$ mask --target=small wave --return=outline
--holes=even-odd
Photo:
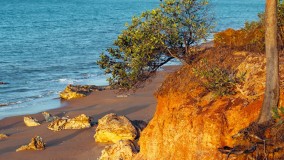
[[[55,81],[66,84],[73,84],[80,81],[81,80],[72,79],[64,78],[60,78],[62,79],[55,80]]]
[[[25,108],[22,106],[2,106],[4,107],[0,107],[0,111],[4,111],[16,109],[21,108]]]
[[[0,104],[0,106],[1,108],[7,106],[18,104],[23,103],[23,101],[15,101],[17,102],[12,102],[4,103]]]
[[[29,102],[30,102],[34,100],[47,97],[51,95],[57,94],[60,92],[54,91],[47,91],[46,93],[32,96],[27,97],[26,96],[24,100],[15,101],[15,102],[0,103],[0,108],[2,108],[7,106],[14,106],[12,107],[13,109],[15,104],[16,105],[24,103]],[[15,107],[18,108],[20,107]]]

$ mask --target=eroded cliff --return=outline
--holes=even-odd
[[[158,102],[155,115],[141,135],[139,142],[140,148],[139,158],[150,160],[212,160],[221,159],[227,157],[219,152],[217,148],[226,145],[233,146],[236,142],[231,138],[240,130],[246,127],[251,123],[256,120],[259,114],[263,98],[265,79],[265,60],[264,55],[254,54],[243,52],[235,52],[225,53],[221,51],[210,50],[195,58],[193,65],[186,65],[168,77],[156,94]],[[243,81],[235,86],[236,94],[219,97],[215,95],[203,86],[201,81],[197,78],[193,72],[193,68],[197,67],[202,59],[206,59],[211,64],[218,64],[219,66],[231,69],[235,71],[240,75],[244,75]],[[281,75],[283,75],[283,59],[280,60]],[[284,99],[284,93],[281,89],[281,104]],[[283,88],[283,79],[281,76],[281,87]]]

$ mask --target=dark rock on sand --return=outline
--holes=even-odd
[[[42,112],[42,114],[44,117],[46,121],[47,122],[51,122],[57,119],[59,119],[59,117],[51,115],[50,113],[46,112]]]

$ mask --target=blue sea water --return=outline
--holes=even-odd
[[[67,84],[87,84],[106,85],[106,77],[96,64],[100,53],[108,47],[112,46],[113,42],[124,27],[125,22],[130,22],[132,15],[138,15],[143,11],[155,8],[159,5],[160,0],[54,0],[0,0],[0,81],[8,82],[8,85],[0,85],[0,119],[11,116],[25,114],[34,113],[49,109],[60,107],[60,102],[57,98],[60,91],[64,89]],[[256,20],[258,13],[264,11],[264,0],[211,0],[211,7],[215,16],[216,22],[216,31],[224,30],[229,27],[234,28],[238,28],[242,27],[245,21]]]

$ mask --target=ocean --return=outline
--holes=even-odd
[[[65,88],[67,84],[84,84],[107,85],[106,77],[96,64],[100,54],[107,48],[112,46],[114,41],[118,35],[125,27],[125,23],[131,21],[131,16],[138,15],[143,11],[155,8],[159,5],[160,0],[50,0],[0,0],[0,81],[10,83],[6,85],[0,85],[0,119],[11,116],[29,114],[60,107],[61,105],[57,95]],[[245,21],[257,20],[257,13],[264,11],[265,0],[209,0],[216,22],[216,26],[215,31],[220,31],[230,27],[237,29],[243,26]]]

